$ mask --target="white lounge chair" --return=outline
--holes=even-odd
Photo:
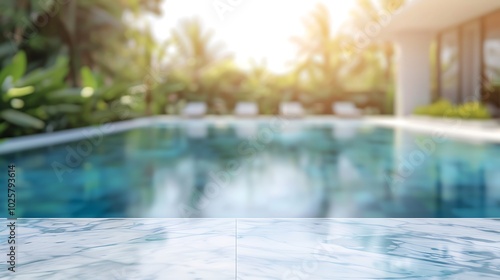
[[[337,102],[332,105],[332,109],[335,115],[339,116],[340,117],[360,117],[362,114],[360,109],[356,108],[356,106],[351,102]]]
[[[284,116],[293,117],[302,117],[304,114],[304,110],[300,102],[284,102],[280,104],[280,114]]]
[[[237,116],[247,116],[245,117],[252,116],[256,116],[259,114],[258,105],[254,102],[238,102],[236,105],[234,113]]]
[[[207,107],[205,103],[203,102],[190,102],[183,108],[182,112],[182,116],[187,117],[201,117],[205,115],[207,111]]]

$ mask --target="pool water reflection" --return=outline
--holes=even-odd
[[[17,167],[18,195],[18,217],[211,217],[215,218],[246,217],[284,218],[303,217],[316,218],[331,217],[500,217],[500,145],[484,143],[468,143],[446,139],[436,143],[431,136],[402,131],[340,122],[332,124],[309,124],[295,120],[278,129],[264,122],[251,121],[234,124],[222,124],[191,121],[180,124],[165,124],[133,129],[125,132],[70,143],[3,155],[2,164],[15,163]]]

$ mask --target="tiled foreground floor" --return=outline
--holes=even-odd
[[[238,219],[138,219],[120,220],[98,219],[30,219],[18,220],[17,239],[18,246],[17,257],[18,265],[16,274],[8,273],[4,260],[0,264],[0,279],[210,279],[235,279],[237,270],[238,279],[462,279],[499,279],[500,271],[500,220],[472,219]],[[0,229],[2,256],[6,248],[7,232],[4,219]]]

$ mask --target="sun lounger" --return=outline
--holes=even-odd
[[[187,117],[201,117],[205,115],[207,111],[206,103],[202,102],[189,102],[184,108],[182,111],[182,116]]]
[[[304,114],[304,110],[302,106],[299,102],[285,102],[280,104],[280,114],[284,116],[291,117],[302,117]]]
[[[357,108],[356,107],[353,102],[337,102],[332,105],[332,109],[335,115],[341,117],[359,117],[363,114],[361,114],[361,110]]]
[[[236,105],[234,113],[237,116],[246,116],[244,117],[252,116],[256,116],[259,114],[258,105],[254,102],[238,102]]]

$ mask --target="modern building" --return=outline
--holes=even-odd
[[[397,56],[396,81],[397,85],[395,111],[397,116],[403,116],[410,115],[417,106],[426,105],[439,98],[444,98],[456,104],[474,100],[480,100],[493,106],[500,106],[500,0],[410,0],[404,7],[391,17],[390,21],[382,31],[381,39],[390,40],[397,44]]]

